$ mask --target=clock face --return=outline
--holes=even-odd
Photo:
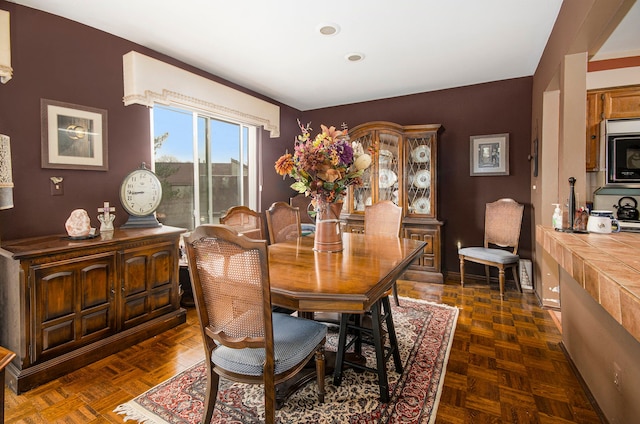
[[[157,176],[152,172],[146,169],[140,169],[132,172],[126,176],[121,186],[120,195],[121,201],[124,208],[129,214],[136,216],[144,216],[152,214],[158,207],[161,201],[162,195],[162,190],[160,182]]]

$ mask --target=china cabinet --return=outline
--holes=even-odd
[[[59,235],[9,241],[3,242],[0,252],[0,316],[0,344],[15,352],[16,356],[7,369],[7,385],[16,392],[20,393],[86,365],[182,323],[186,321],[186,311],[180,307],[178,274],[179,238],[184,229],[165,226],[152,229],[119,229],[92,239],[78,240]]]
[[[341,217],[346,231],[353,232],[362,232],[364,228],[364,210],[366,206],[384,200],[390,200],[403,208],[403,217],[401,235],[406,238],[422,240],[427,242],[422,255],[406,270],[405,277],[420,281],[442,282],[440,241],[442,222],[438,220],[437,209],[437,142],[441,126],[437,124],[403,126],[389,122],[377,121],[362,124],[349,130],[350,141],[361,143],[364,149],[374,152],[372,165],[363,174],[363,186],[350,188]]]

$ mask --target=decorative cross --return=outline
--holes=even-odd
[[[102,208],[98,208],[98,212],[102,213],[104,218],[104,222],[110,222],[110,212],[114,212],[115,211],[115,207],[109,206],[109,202],[104,202],[104,206]]]

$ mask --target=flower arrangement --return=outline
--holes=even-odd
[[[278,159],[275,164],[275,169],[278,174],[291,177],[297,181],[290,186],[294,190],[330,203],[334,203],[343,201],[348,186],[358,186],[363,184],[362,177],[364,170],[370,166],[372,159],[370,154],[364,152],[362,145],[356,142],[351,143],[346,130],[336,130],[335,126],[328,127],[321,124],[322,132],[312,137],[310,124],[304,126],[298,121],[301,133],[297,138],[293,154],[287,152]]]

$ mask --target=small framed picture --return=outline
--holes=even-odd
[[[470,136],[470,176],[477,176],[509,175],[509,133],[499,134],[476,136]]]
[[[107,114],[106,110],[43,99],[41,99],[41,164],[42,168],[71,169],[108,171],[107,141]]]

